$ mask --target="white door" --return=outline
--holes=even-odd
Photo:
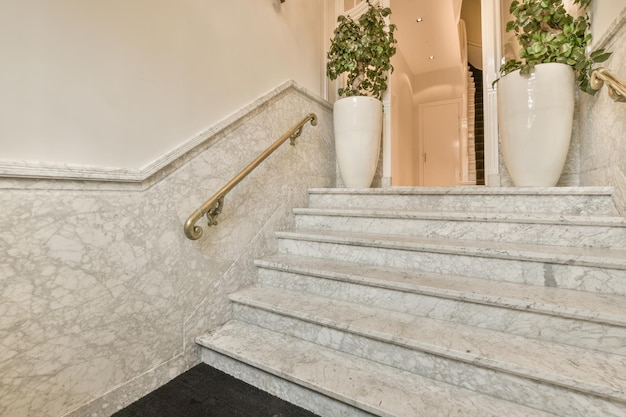
[[[460,120],[461,100],[449,100],[420,105],[420,121],[421,181],[422,186],[454,186],[460,184]]]

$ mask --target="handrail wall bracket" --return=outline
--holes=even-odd
[[[203,234],[203,229],[195,224],[206,214],[209,227],[218,225],[217,218],[221,213],[224,205],[225,195],[230,191],[283,143],[289,138],[291,146],[295,145],[295,140],[301,135],[304,125],[310,121],[312,126],[317,126],[318,119],[315,113],[310,113],[281,137],[249,164],[199,208],[189,216],[184,225],[184,232],[186,237],[192,240],[198,240]]]
[[[626,85],[607,69],[601,67],[593,70],[590,80],[591,89],[598,90],[606,83],[609,95],[615,102],[626,102]]]

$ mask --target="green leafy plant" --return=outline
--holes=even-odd
[[[396,52],[396,45],[397,41],[394,36],[396,26],[392,24],[387,25],[385,18],[391,14],[390,8],[375,7],[368,1],[369,9],[355,21],[349,16],[338,16],[338,21],[327,57],[327,74],[332,81],[346,72],[346,85],[338,89],[339,97],[347,97],[357,95],[371,96],[380,99],[387,88],[388,74],[394,70],[391,64],[391,58]]]
[[[594,64],[607,60],[611,54],[603,49],[598,49],[588,54],[587,49],[588,44],[591,40],[589,16],[586,11],[592,0],[574,0],[574,3],[583,9],[585,15],[574,17],[567,12],[561,0],[514,0],[509,8],[514,20],[507,22],[506,32],[514,32],[520,46],[520,60],[510,59],[502,65],[500,69],[501,73],[506,74],[519,69],[522,74],[529,74],[533,71],[536,64],[555,62],[569,65],[574,69],[579,88],[586,93],[595,94],[589,83],[591,73]]]

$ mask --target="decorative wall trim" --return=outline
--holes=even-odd
[[[294,91],[332,110],[332,104],[293,81],[289,80],[253,101],[226,118],[186,141],[178,147],[139,170],[131,169],[98,167],[27,161],[0,161],[0,189],[14,188],[42,188],[41,180],[51,180],[56,184],[47,183],[45,188],[88,188],[97,185],[97,189],[124,189],[133,188],[144,189],[150,187],[202,151],[218,139],[233,130],[289,92]],[[73,186],[65,182],[81,182]],[[66,183],[59,185],[59,181]]]
[[[483,89],[485,122],[484,126],[485,154],[485,182],[487,186],[501,186],[499,151],[499,137],[497,115],[497,87],[492,83],[500,77],[499,69],[501,54],[501,28],[500,24],[501,18],[500,0],[482,0],[482,39],[483,47],[482,51],[483,71]]]

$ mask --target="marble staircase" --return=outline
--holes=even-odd
[[[310,189],[310,207],[294,209],[295,229],[278,232],[278,253],[257,261],[257,284],[232,294],[232,321],[199,338],[204,362],[323,416],[416,416],[501,417],[505,416],[626,417],[626,219],[617,215],[609,188],[554,188],[544,189],[467,187],[462,188]]]

